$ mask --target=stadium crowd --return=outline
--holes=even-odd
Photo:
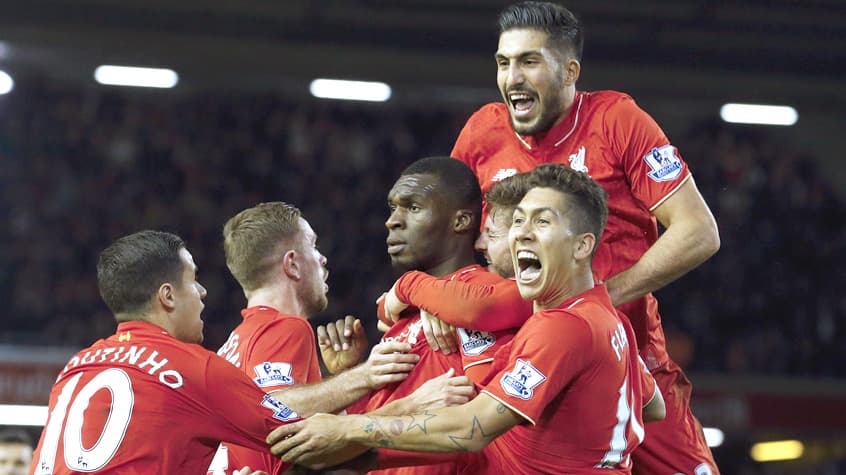
[[[97,294],[94,264],[98,252],[116,237],[147,228],[175,231],[186,239],[200,268],[199,279],[207,289],[205,347],[216,349],[238,322],[245,299],[224,265],[221,230],[225,218],[260,201],[281,200],[298,204],[318,234],[330,271],[330,306],[315,323],[352,313],[366,320],[376,342],[374,301],[393,281],[385,246],[386,193],[399,172],[418,157],[448,153],[464,121],[475,107],[444,109],[326,102],[278,95],[201,93],[174,95],[74,88],[43,82],[19,86],[12,94],[0,98],[0,217],[5,225],[0,237],[0,299],[7,303],[2,343],[54,344],[81,347],[114,331],[114,321]],[[842,292],[846,254],[846,208],[812,158],[767,130],[711,123],[694,126],[686,136],[671,138],[695,174],[699,188],[716,216],[722,240],[721,251],[699,268],[658,293],[673,356],[690,371],[843,377],[846,351],[838,342],[846,335],[846,298]]]

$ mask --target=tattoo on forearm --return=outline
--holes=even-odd
[[[507,407],[503,404],[501,403],[500,402],[496,408],[496,412],[499,414],[500,414],[504,413],[507,409]]]
[[[365,433],[371,434],[371,439],[377,442],[378,446],[384,448],[389,448],[394,445],[389,431],[386,431],[379,423],[378,419],[368,416],[368,421],[364,428]],[[399,423],[399,433],[402,433],[402,421],[396,419],[391,422],[395,422]]]
[[[411,431],[412,429],[417,428],[421,430],[424,434],[428,434],[426,425],[428,421],[436,417],[437,415],[426,412],[423,414],[411,415],[411,421],[408,427],[407,431]]]
[[[452,443],[461,451],[468,451],[469,449],[467,445],[470,442],[477,440],[483,441],[492,437],[485,433],[477,416],[473,416],[473,424],[467,437],[449,436]]]

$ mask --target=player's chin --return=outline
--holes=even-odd
[[[408,256],[400,254],[390,255],[392,269],[393,268],[396,271],[404,272],[406,271],[413,270],[417,267],[414,259]]]

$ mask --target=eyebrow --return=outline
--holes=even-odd
[[[395,202],[424,201],[427,197],[423,194],[415,192],[411,192],[409,193],[399,193],[388,197],[388,203]]]
[[[531,55],[544,56],[540,50],[531,50],[523,52],[516,56],[517,59],[521,59]],[[495,59],[505,58],[506,59],[510,57],[499,52],[495,52]]]
[[[553,207],[547,206],[535,208],[530,209],[528,212],[518,205],[514,211],[519,211],[524,214],[539,214],[543,212],[548,212],[556,214],[558,210]]]

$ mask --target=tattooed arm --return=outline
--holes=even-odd
[[[271,452],[287,462],[296,462],[301,459],[313,460],[339,449],[352,442],[371,447],[384,447],[403,450],[429,452],[451,452],[480,451],[495,438],[525,420],[520,415],[486,393],[482,394],[464,405],[444,408],[408,416],[374,416],[370,415],[338,416],[319,414],[298,423],[280,426],[269,435],[267,441],[272,445]]]

